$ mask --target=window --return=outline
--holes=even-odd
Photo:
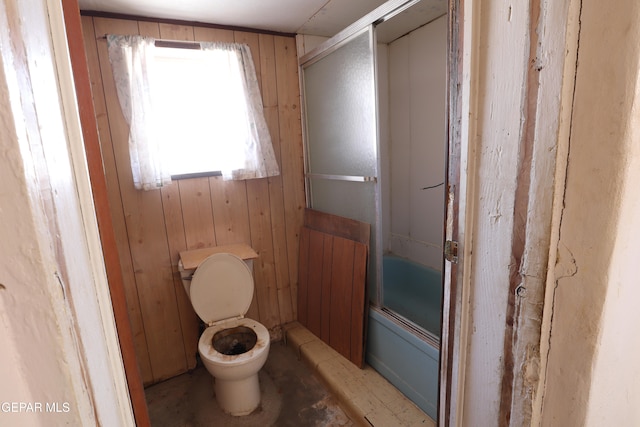
[[[129,144],[134,184],[138,189],[153,189],[169,183],[171,177],[220,171],[224,179],[246,179],[273,176],[279,173],[270,137],[263,114],[261,98],[248,45],[221,43],[200,43],[200,49],[156,46],[154,39],[137,36],[111,36],[107,37],[111,62],[121,107],[130,127]]]
[[[239,67],[229,67],[229,55],[236,55],[232,52],[219,50],[207,55],[204,51],[192,49],[168,48],[157,48],[154,58],[156,64],[152,86],[152,98],[159,130],[157,136],[165,148],[164,153],[171,176],[234,169],[243,168],[244,142],[248,137],[247,110]]]

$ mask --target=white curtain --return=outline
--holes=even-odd
[[[241,83],[244,94],[244,112],[247,116],[247,127],[244,131],[246,135],[244,146],[244,167],[240,169],[225,169],[221,171],[224,179],[243,179],[260,178],[278,175],[279,171],[269,131],[264,117],[262,100],[254,65],[249,46],[245,44],[206,42],[199,43],[203,51],[212,55],[224,53],[228,60],[229,74],[242,76]],[[234,69],[239,69],[239,74]]]
[[[129,148],[134,184],[137,189],[149,190],[161,187],[171,181],[168,163],[171,157],[166,154],[169,150],[160,143],[161,139],[156,136],[158,128],[153,109],[154,54],[155,40],[150,37],[107,35],[109,56],[115,80],[118,98],[125,118],[130,125]],[[224,64],[228,69],[227,75],[240,86],[243,100],[238,103],[240,114],[246,116],[245,124],[233,130],[245,136],[242,140],[243,147],[234,147],[234,151],[242,152],[242,167],[220,168],[224,179],[245,179],[260,178],[278,175],[279,171],[271,139],[264,116],[261,96],[253,62],[249,47],[245,44],[221,43],[201,43],[201,48],[204,54],[217,56],[216,64]],[[212,127],[208,133],[212,138],[216,138],[216,129]]]
[[[143,190],[152,190],[171,182],[170,174],[159,139],[155,135],[156,128],[152,106],[150,84],[153,71],[153,49],[155,49],[155,39],[135,35],[129,36],[107,35],[107,41],[109,57],[111,63],[118,97],[123,114],[130,127],[129,137],[128,141],[132,174],[135,188]]]

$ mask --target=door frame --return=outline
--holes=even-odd
[[[33,255],[23,250],[25,256],[32,255],[31,266],[37,271],[46,271],[46,280],[35,284],[42,288],[38,298],[47,298],[50,304],[35,304],[34,308],[50,328],[58,330],[59,335],[50,337],[57,345],[42,351],[52,356],[52,364],[58,364],[67,382],[52,383],[57,374],[53,372],[40,384],[43,389],[33,396],[55,395],[56,387],[72,386],[73,390],[65,390],[64,394],[75,397],[69,402],[58,402],[55,407],[69,405],[71,415],[60,420],[73,419],[105,425],[132,425],[134,420],[114,320],[99,232],[92,199],[76,95],[66,32],[63,1],[42,0],[29,3],[8,0],[0,5],[3,24],[9,24],[3,31],[3,61],[10,58],[15,73],[8,75],[6,82],[13,102],[7,113],[23,126],[13,130],[19,143],[24,166],[20,162],[15,177],[24,175],[26,187],[19,196],[30,199],[34,234],[40,240],[31,242]],[[41,382],[39,374],[43,367],[28,366],[35,371],[19,377],[26,381],[23,388],[26,393]],[[20,364],[26,366],[35,361],[29,354],[16,355],[25,357]],[[21,341],[29,341],[29,335],[20,336]],[[36,413],[36,419],[50,419]]]
[[[472,60],[470,44],[471,40],[464,38],[472,33],[472,22],[471,8],[465,9],[465,0],[449,0],[448,5],[447,116],[447,146],[444,242],[453,242],[457,245],[454,253],[443,261],[442,331],[440,345],[440,362],[438,420],[439,426],[455,426],[461,422],[464,391],[465,362],[467,342],[467,330],[469,311],[469,289],[470,279],[464,280],[465,275],[470,270],[466,264],[469,257],[470,246],[466,244],[465,236],[471,234],[471,223],[466,223],[467,197],[473,191],[469,179],[474,169],[473,158],[469,158],[469,107],[472,96],[469,78],[463,78],[471,75]]]
[[[530,0],[516,8],[495,0],[449,0],[449,156],[446,239],[458,241],[457,263],[445,262],[445,286],[441,351],[439,426],[452,426],[476,423],[498,425],[528,425],[542,410],[546,356],[553,306],[545,298],[545,293],[552,294],[555,283],[553,277],[563,199],[578,42],[579,20],[576,16],[577,2],[555,2],[551,0]]]
[[[95,213],[97,220],[112,306],[130,399],[136,424],[140,427],[150,426],[150,422],[142,379],[137,362],[131,326],[128,313],[123,280],[109,205],[95,112],[84,44],[80,10],[77,0],[65,0],[62,4],[66,34],[81,127]]]

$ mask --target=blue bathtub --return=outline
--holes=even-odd
[[[386,309],[372,307],[369,311],[366,358],[367,362],[433,419],[437,417],[439,358],[440,315],[442,286],[441,273],[405,259],[393,256],[384,256],[383,261],[383,296]],[[393,315],[388,309],[392,310],[399,316]]]

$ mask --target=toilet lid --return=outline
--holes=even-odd
[[[231,318],[243,316],[247,311],[253,298],[254,284],[252,273],[246,263],[240,258],[235,255],[226,253],[217,253],[206,258],[197,268],[192,278],[190,289],[190,298],[195,311],[202,320],[208,324]]]

